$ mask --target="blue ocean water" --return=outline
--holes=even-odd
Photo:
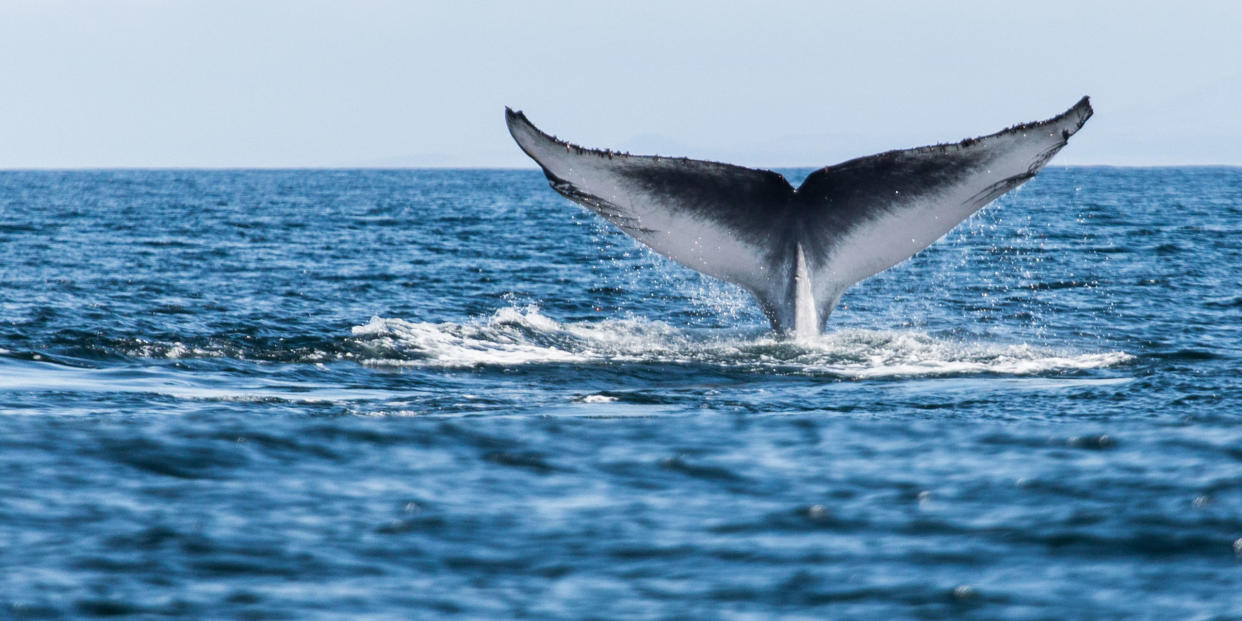
[[[1242,244],[1242,168],[1050,168],[911,260],[850,290],[821,340],[797,344],[774,338],[746,294],[665,261],[552,192],[536,170],[0,172],[0,617],[373,618],[822,618],[893,619],[1242,618]]]

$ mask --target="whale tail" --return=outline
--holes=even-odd
[[[844,291],[857,282],[897,264],[922,250],[988,203],[1032,178],[1093,114],[1088,97],[1084,97],[1066,112],[1044,121],[1018,125],[990,135],[954,143],[891,151],[847,161],[812,172],[796,190],[780,173],[714,162],[655,156],[637,156],[579,147],[542,132],[521,113],[505,108],[508,129],[522,150],[539,164],[554,190],[595,212],[651,249],[689,268],[742,286],[753,294],[775,331],[806,337],[820,333]]]

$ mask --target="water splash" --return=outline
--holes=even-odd
[[[662,322],[637,319],[610,319],[586,322],[559,322],[546,316],[535,306],[502,308],[485,320],[474,323],[428,323],[376,317],[352,330],[358,346],[370,352],[361,362],[373,366],[454,367],[564,363],[601,363],[618,362],[668,364],[696,363],[759,373],[777,373],[830,376],[853,379],[981,374],[1030,375],[1112,367],[1134,359],[1124,352],[1077,352],[1025,344],[979,343],[939,338],[917,331],[853,329],[839,330],[813,339],[793,341],[780,339],[765,331],[681,329]]]

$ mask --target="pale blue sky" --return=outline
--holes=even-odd
[[[583,145],[724,160],[749,165],[822,165],[877,151],[973,136],[1057,114],[1089,93],[1097,114],[1054,163],[1140,165],[1242,163],[1242,2],[901,2],[895,3],[825,2],[212,2],[0,0],[0,168],[109,167],[532,166],[510,141],[502,121],[505,104],[524,110],[540,127]]]

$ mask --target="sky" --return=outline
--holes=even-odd
[[[584,146],[727,161],[750,166],[821,166],[876,152],[989,134],[1010,125],[1054,116],[1089,94],[1097,113],[1053,164],[1164,165],[1242,163],[1242,3],[1230,0],[1163,2],[1128,1],[946,2],[447,2],[261,2],[0,0],[0,169],[148,167],[534,167],[506,134],[503,107],[521,109],[541,128]]]

